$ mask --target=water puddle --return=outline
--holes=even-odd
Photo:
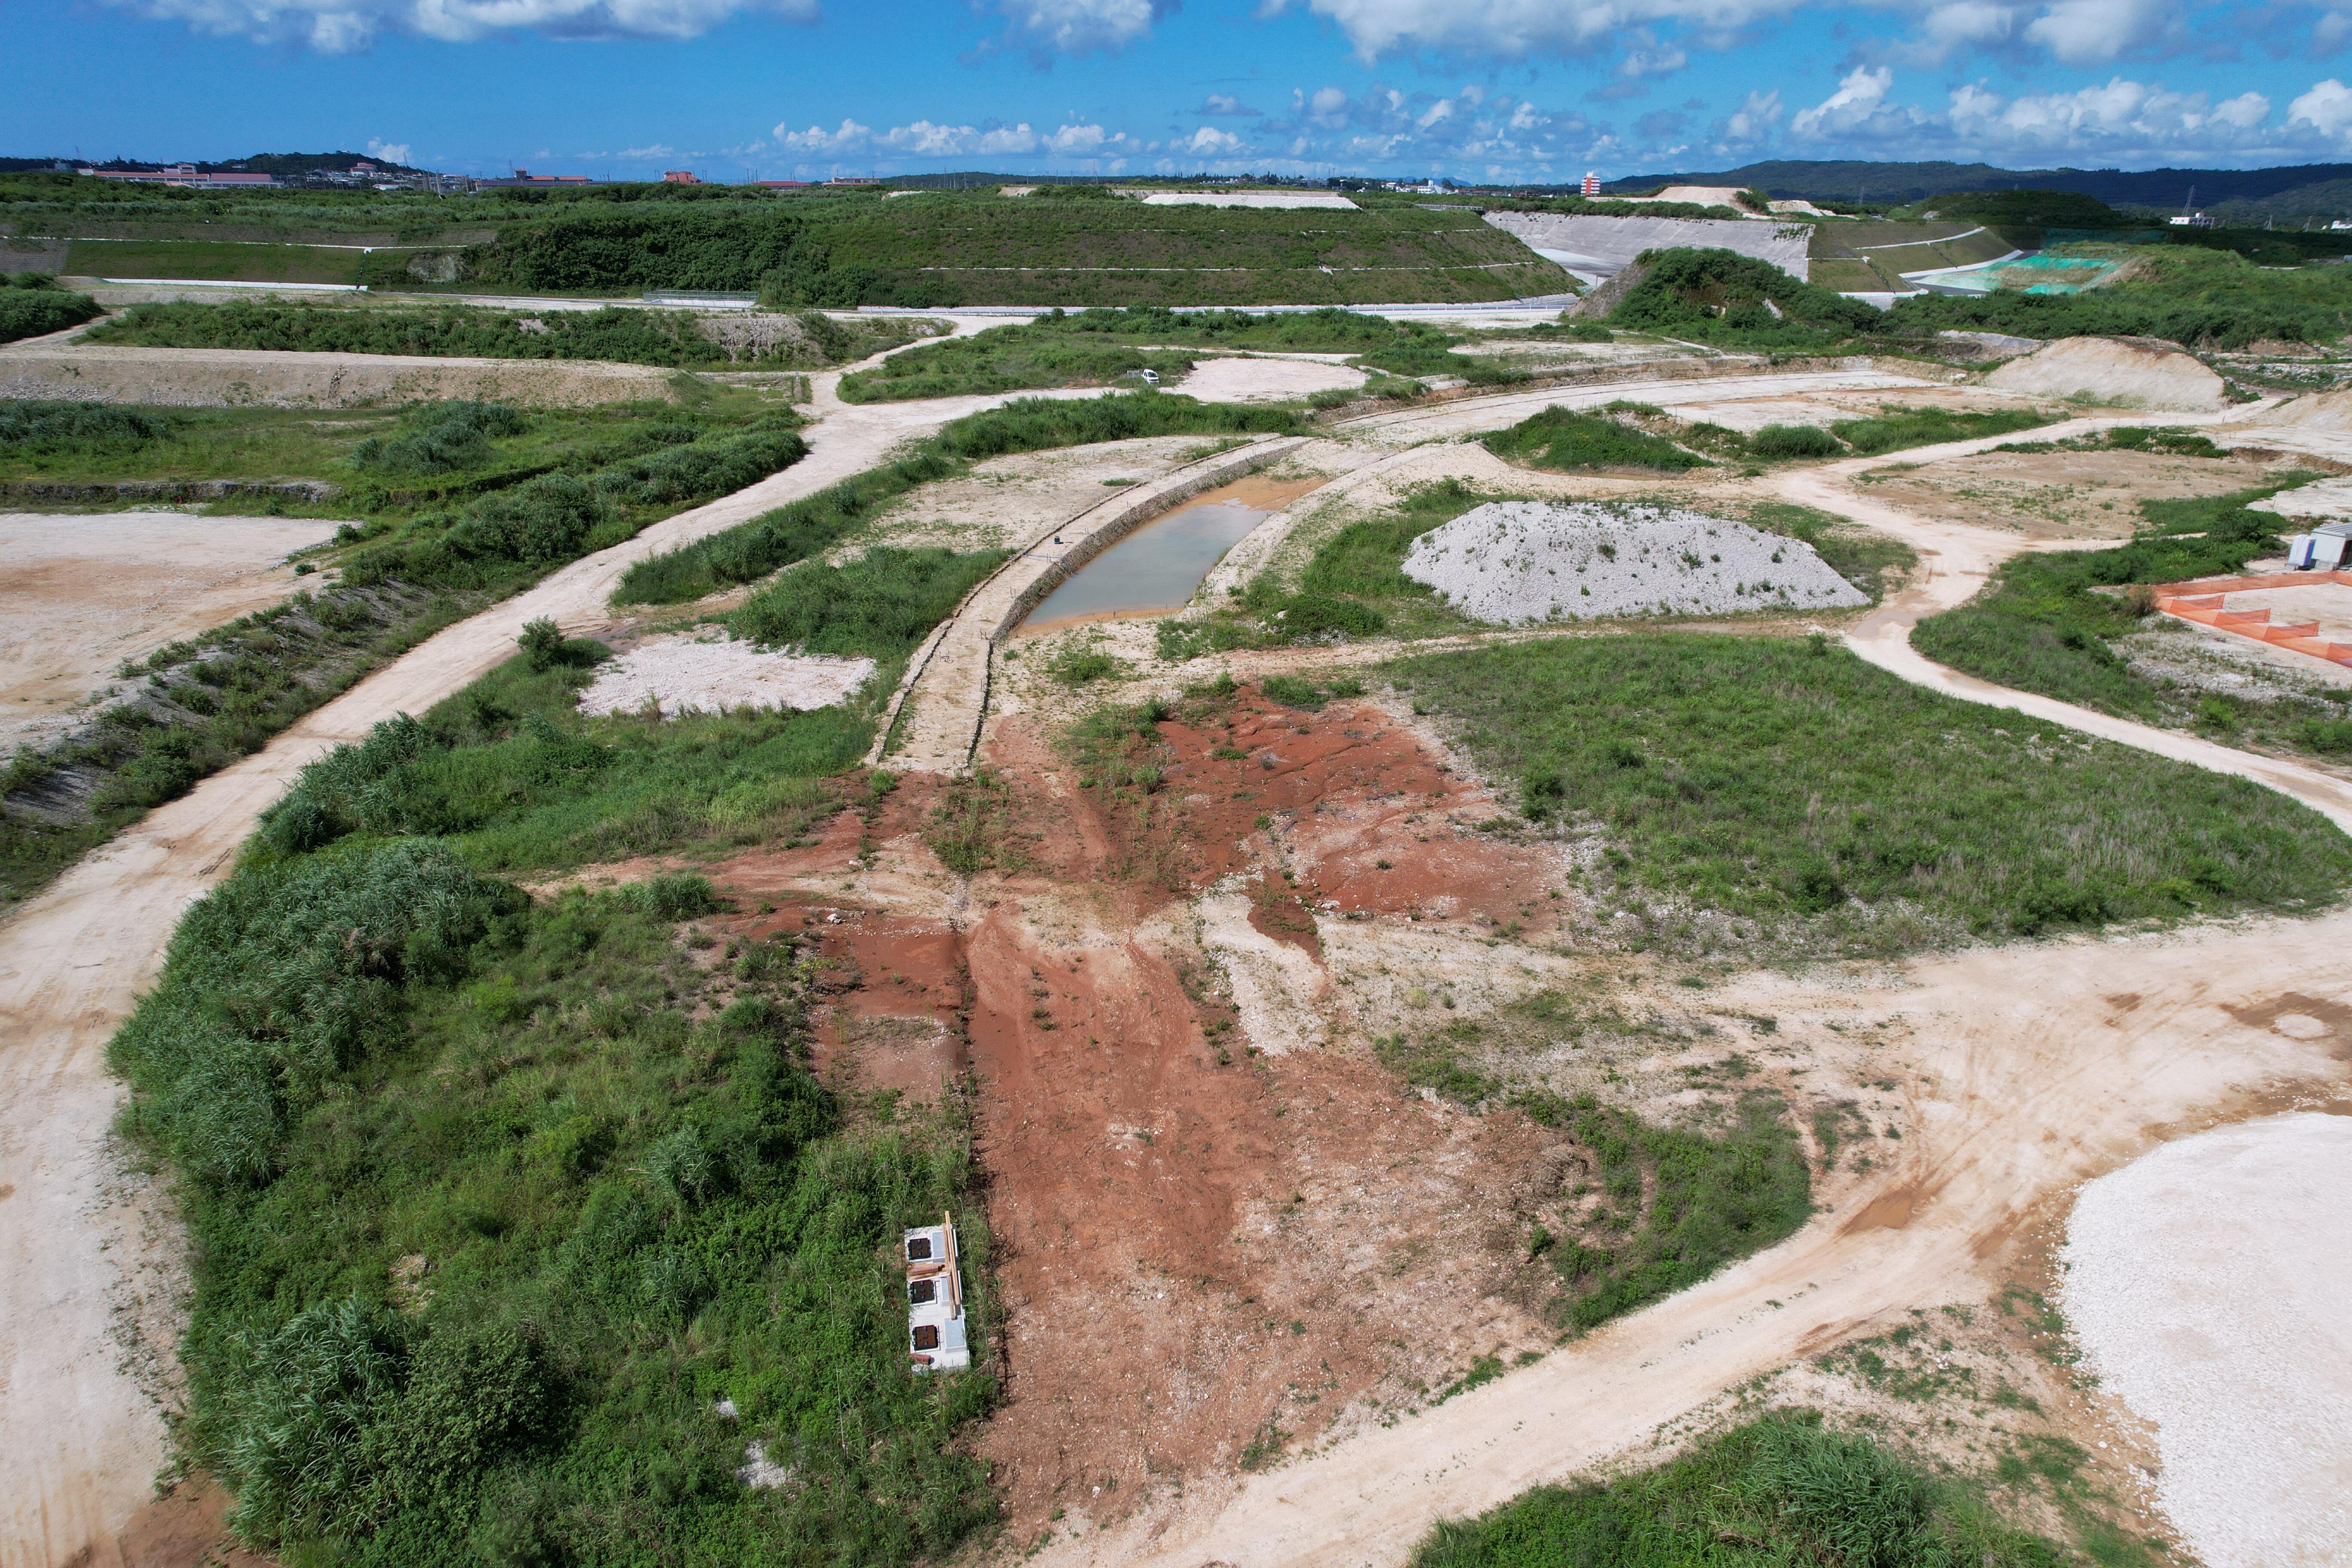
[[[1037,632],[1076,622],[1163,614],[1182,606],[1225,552],[1266,518],[1322,480],[1280,481],[1255,476],[1205,493],[1166,515],[1147,522],[1090,561],[1045,599],[1024,622],[1023,632]]]

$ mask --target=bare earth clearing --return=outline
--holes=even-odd
[[[1182,735],[1168,816],[1143,823],[1097,808],[1051,747],[1055,694],[1033,676],[993,705],[981,754],[1009,781],[1007,862],[969,882],[948,874],[919,837],[932,805],[968,784],[915,774],[870,831],[880,851],[861,863],[854,816],[799,850],[762,849],[709,869],[757,914],[714,918],[731,935],[810,921],[866,977],[824,1022],[824,1071],[845,1081],[927,1094],[971,1067],[1006,1309],[1007,1403],[979,1435],[1007,1496],[1007,1555],[1038,1543],[1044,1563],[1398,1563],[1429,1523],[1633,1451],[1731,1389],[1922,1309],[1984,1302],[2021,1273],[2076,1185],[2179,1133],[2292,1104],[2341,1104],[2352,1074],[2352,986],[2327,982],[2352,913],[1994,949],[1895,964],[1732,974],[1696,1000],[1656,962],[1566,960],[1532,942],[1575,913],[1552,851],[1475,831],[1496,805],[1432,733],[1371,699],[1304,716],[1241,695],[1230,721]],[[668,521],[439,636],[85,861],[0,929],[0,1005],[17,1025],[0,1065],[0,1204],[9,1269],[0,1288],[0,1484],[9,1500],[0,1565],[127,1562],[163,1447],[179,1240],[155,1192],[121,1183],[102,1046],[153,972],[179,912],[221,878],[256,816],[307,762],[396,710],[417,711],[509,657],[521,624],[544,614],[574,632],[605,626],[604,596],[627,563],[871,467],[895,440],[997,399],[843,407],[821,377],[810,458],[746,492]],[[1866,1172],[1842,1165],[1815,1184],[1824,1212],[1783,1245],[1486,1385],[1433,1403],[1475,1355],[1543,1352],[1542,1266],[1526,1257],[1523,1206],[1540,1193],[1548,1137],[1511,1111],[1479,1119],[1412,1097],[1355,1047],[1422,996],[1477,1017],[1539,986],[1574,983],[1716,1022],[1789,1097],[1852,1096],[1887,1129]],[[2025,542],[2018,533],[1917,517],[1850,483],[1880,458],[1780,475],[1774,490],[1899,535],[1922,552],[1912,585],[1853,626],[1855,648],[1907,679],[2270,784],[2352,828],[2352,785],[2306,769],[1969,682],[1910,653],[1909,626],[1967,595]],[[1922,384],[1864,371],[1514,394],[1357,421],[1349,481],[1502,468],[1475,446],[1430,448],[1363,468],[1366,451],[1499,427],[1543,406],[1706,394],[1752,405],[1830,392],[1906,395]],[[1648,1044],[1607,1060],[1637,1104],[1667,1104],[1690,1058]],[[1235,667],[1304,668],[1369,657],[1363,648],[1234,658]],[[1626,486],[1501,471],[1544,493],[1606,497]],[[988,637],[963,654],[987,690]],[[2146,1450],[2118,1425],[2111,1465]],[[1906,455],[1929,463],[1992,441]],[[1769,1044],[1737,1020],[1778,1019]]]
[[[317,520],[193,516],[169,511],[0,514],[0,550],[10,564],[0,583],[0,751],[41,742],[71,726],[80,705],[102,689],[118,665],[286,598],[301,584],[285,558],[331,535],[337,524]]]

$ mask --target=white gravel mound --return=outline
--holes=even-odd
[[[1987,377],[1985,385],[1999,390],[2063,398],[2085,397],[2105,404],[2154,410],[2207,412],[2226,406],[2225,386],[2221,377],[2198,360],[2171,344],[2148,339],[2075,337],[2053,341],[2032,353],[2009,361]]]
[[[1689,219],[1498,211],[1486,214],[1485,222],[1510,233],[1548,258],[1574,258],[1560,263],[1580,271],[1612,274],[1629,265],[1644,250],[1684,247],[1727,249],[1769,263],[1801,281],[1807,278],[1810,227],[1740,219]]]
[[[652,638],[606,662],[579,700],[579,710],[589,716],[643,711],[648,700],[658,701],[663,718],[676,718],[686,712],[725,712],[745,708],[765,710],[815,709],[837,704],[857,689],[875,671],[874,659],[806,657],[761,651],[753,643],[730,639],[722,632],[716,636],[686,634]]]
[[[2352,1167],[2352,1119],[2304,1112],[2241,1124],[2174,1142],[2084,1188],[2068,1228],[2063,1306],[2105,1388],[2158,1427],[2158,1495],[2167,1512],[2207,1568],[2283,1568],[2352,1563],[2352,1207],[2344,1201]],[[2276,1025],[2326,1028],[2319,1019],[2287,1014]]]
[[[1503,624],[1644,615],[1725,614],[1771,609],[1853,607],[1867,604],[1867,597],[1824,563],[1810,545],[1727,520],[1680,510],[1582,502],[1495,502],[1481,506],[1415,540],[1403,563],[1405,574],[1432,587],[1458,611],[1482,621]]]

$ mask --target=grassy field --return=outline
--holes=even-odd
[[[262,458],[303,458],[293,470],[348,481],[352,489],[325,505],[273,503],[278,510],[362,514],[317,561],[341,568],[340,580],[154,654],[125,675],[142,681],[137,700],[104,710],[91,725],[45,753],[20,752],[0,775],[0,795],[42,809],[0,815],[0,894],[13,902],[154,805],[179,795],[438,628],[582,554],[625,540],[650,522],[788,466],[806,451],[788,409],[738,394],[684,409],[667,404],[525,414],[494,405],[438,403],[388,416],[258,410],[139,410],[75,405],[0,404],[0,425],[32,473],[49,479],[254,473]]]
[[[1583,413],[1555,406],[1544,409],[1507,429],[1486,437],[1482,444],[1497,457],[1551,470],[1589,472],[1616,470],[1674,473],[1711,466],[1709,460],[1668,439],[1601,415]]]
[[[341,247],[262,243],[229,243],[172,239],[76,239],[69,249],[66,270],[76,276],[111,279],[161,279],[218,281],[358,285],[363,253],[358,247]]]
[[[2326,905],[2352,881],[2352,847],[2318,816],[2267,789],[1913,688],[1823,640],[1658,633],[1549,641],[1401,659],[1387,668],[1419,709],[1443,717],[1486,772],[1517,781],[1525,813],[1598,848],[1589,877],[1601,914],[1629,910],[1643,921],[1643,941],[1676,948],[1734,941],[1858,954],[1892,952],[1976,937],[1993,940],[2133,921]]]
[[[2154,608],[2153,598],[2130,588],[2232,574],[2249,560],[2278,550],[2284,520],[2244,504],[2316,477],[2299,472],[2230,496],[2142,502],[2144,523],[2130,543],[2111,550],[2021,556],[2006,564],[1979,597],[1916,626],[1913,646],[1934,659],[1991,681],[2156,724],[2201,729],[2215,738],[2338,759],[2352,755],[2352,715],[2343,699],[2328,696],[2273,697],[2189,689],[2139,671],[2110,642],[2140,630]]]
[[[0,206],[15,234],[118,237],[100,256],[108,276],[179,277],[366,282],[373,288],[625,295],[649,288],[760,289],[780,305],[1171,305],[1483,300],[1568,291],[1568,276],[1465,209],[1432,211],[1409,199],[1362,198],[1362,211],[1148,207],[1098,187],[1054,187],[1028,198],[947,190],[887,201],[879,191],[825,191],[792,195],[732,187],[604,186],[572,192],[486,192],[442,199],[400,193],[127,191],[61,175],[0,178]],[[221,241],[280,241],[286,255],[252,254]],[[377,245],[375,254],[318,248],[320,245]]]
[[[1511,379],[1510,374],[1449,353],[1458,337],[1426,326],[1335,309],[1265,316],[1234,310],[1175,311],[1161,308],[1083,310],[909,351],[877,368],[845,378],[841,392],[849,402],[869,402],[1112,383],[1146,368],[1164,375],[1187,371],[1201,355],[1183,352],[1188,348],[1351,354],[1364,366],[1402,374],[1458,374],[1478,379]]]
[[[705,331],[694,313],[620,307],[536,314],[456,305],[427,309],[368,306],[297,306],[258,301],[214,304],[179,302],[138,305],[92,331],[90,341],[112,344],[457,357],[606,361],[687,368],[740,364],[763,368],[818,368],[858,359],[923,335],[924,324],[898,319],[841,322],[809,310],[763,345],[730,346]]]
[[[534,901],[487,873],[788,835],[873,789],[844,774],[871,733],[866,712],[582,721],[572,698],[603,650],[575,642],[518,659],[417,721],[398,720],[307,770],[226,883],[184,920],[157,984],[110,1048],[133,1093],[125,1127],[170,1168],[195,1245],[187,1415],[175,1430],[181,1453],[229,1485],[238,1535],[289,1563],[906,1563],[943,1558],[994,1511],[986,1472],[954,1439],[994,1397],[991,1373],[908,1377],[902,1289],[889,1259],[899,1228],[952,1208],[964,1232],[980,1347],[992,1314],[985,1220],[971,1201],[968,1133],[956,1110],[918,1121],[838,1104],[806,1069],[814,969],[794,937],[730,946],[706,965],[686,921],[712,909],[709,885],[691,876]],[[787,1482],[756,1489],[736,1479],[753,1444]]]
[[[1863,1435],[1836,1432],[1810,1411],[1762,1415],[1704,1441],[1664,1465],[1609,1480],[1537,1488],[1471,1521],[1441,1522],[1414,1552],[1411,1568],[1759,1568],[1789,1563],[1819,1563],[1851,1568],[2053,1568],[2079,1560],[2072,1551],[2005,1523],[1983,1500],[1981,1485],[1930,1473]],[[2116,1564],[2147,1560],[2136,1551]]]

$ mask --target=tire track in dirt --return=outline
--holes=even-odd
[[[2352,1093],[2352,984],[2319,981],[2352,932],[2352,910],[2304,921],[2253,920],[2122,941],[2086,938],[1912,963],[1874,1003],[1904,1019],[1916,1044],[1910,1088],[1921,1131],[1878,1179],[1781,1245],[1509,1375],[1392,1427],[1369,1429],[1267,1476],[1193,1487],[1109,1531],[1057,1539],[1040,1563],[1278,1568],[1401,1563],[1435,1518],[1472,1514],[1621,1455],[1730,1387],[1822,1351],[1906,1309],[1986,1299],[2028,1224],[2063,1215],[2074,1187],[2176,1135],[2293,1101],[2344,1103]],[[2302,800],[2352,833],[2352,792],[2333,776],[1970,680],[1912,652],[1907,635],[1919,617],[1966,600],[2023,540],[1911,518],[1831,482],[1887,461],[1925,462],[1990,448],[2002,437],[1784,475],[1782,493],[1900,535],[1922,552],[1922,577],[1847,638],[1857,653],[1907,679],[2260,783]],[[1755,973],[1736,981],[1724,998],[1777,1016],[1853,1008],[1854,987]],[[2294,1039],[2271,1024],[2288,1006],[2330,1022],[2316,1039]],[[2055,437],[2153,420],[2099,418],[2036,433]]]
[[[522,625],[543,616],[573,631],[603,624],[609,595],[630,563],[753,517],[877,465],[896,445],[1009,399],[1000,395],[868,405],[843,405],[834,393],[838,374],[817,377],[820,420],[807,432],[811,452],[797,464],[730,496],[667,519],[438,634],[91,853],[0,926],[0,1568],[45,1568],[68,1562],[100,1568],[123,1561],[121,1540],[152,1501],[151,1481],[167,1458],[163,1410],[176,1400],[175,1354],[182,1309],[169,1299],[184,1273],[184,1247],[163,1190],[126,1177],[126,1157],[109,1133],[122,1093],[104,1065],[105,1044],[156,975],[179,916],[230,873],[237,846],[306,764],[398,711],[421,712],[511,657]]]

